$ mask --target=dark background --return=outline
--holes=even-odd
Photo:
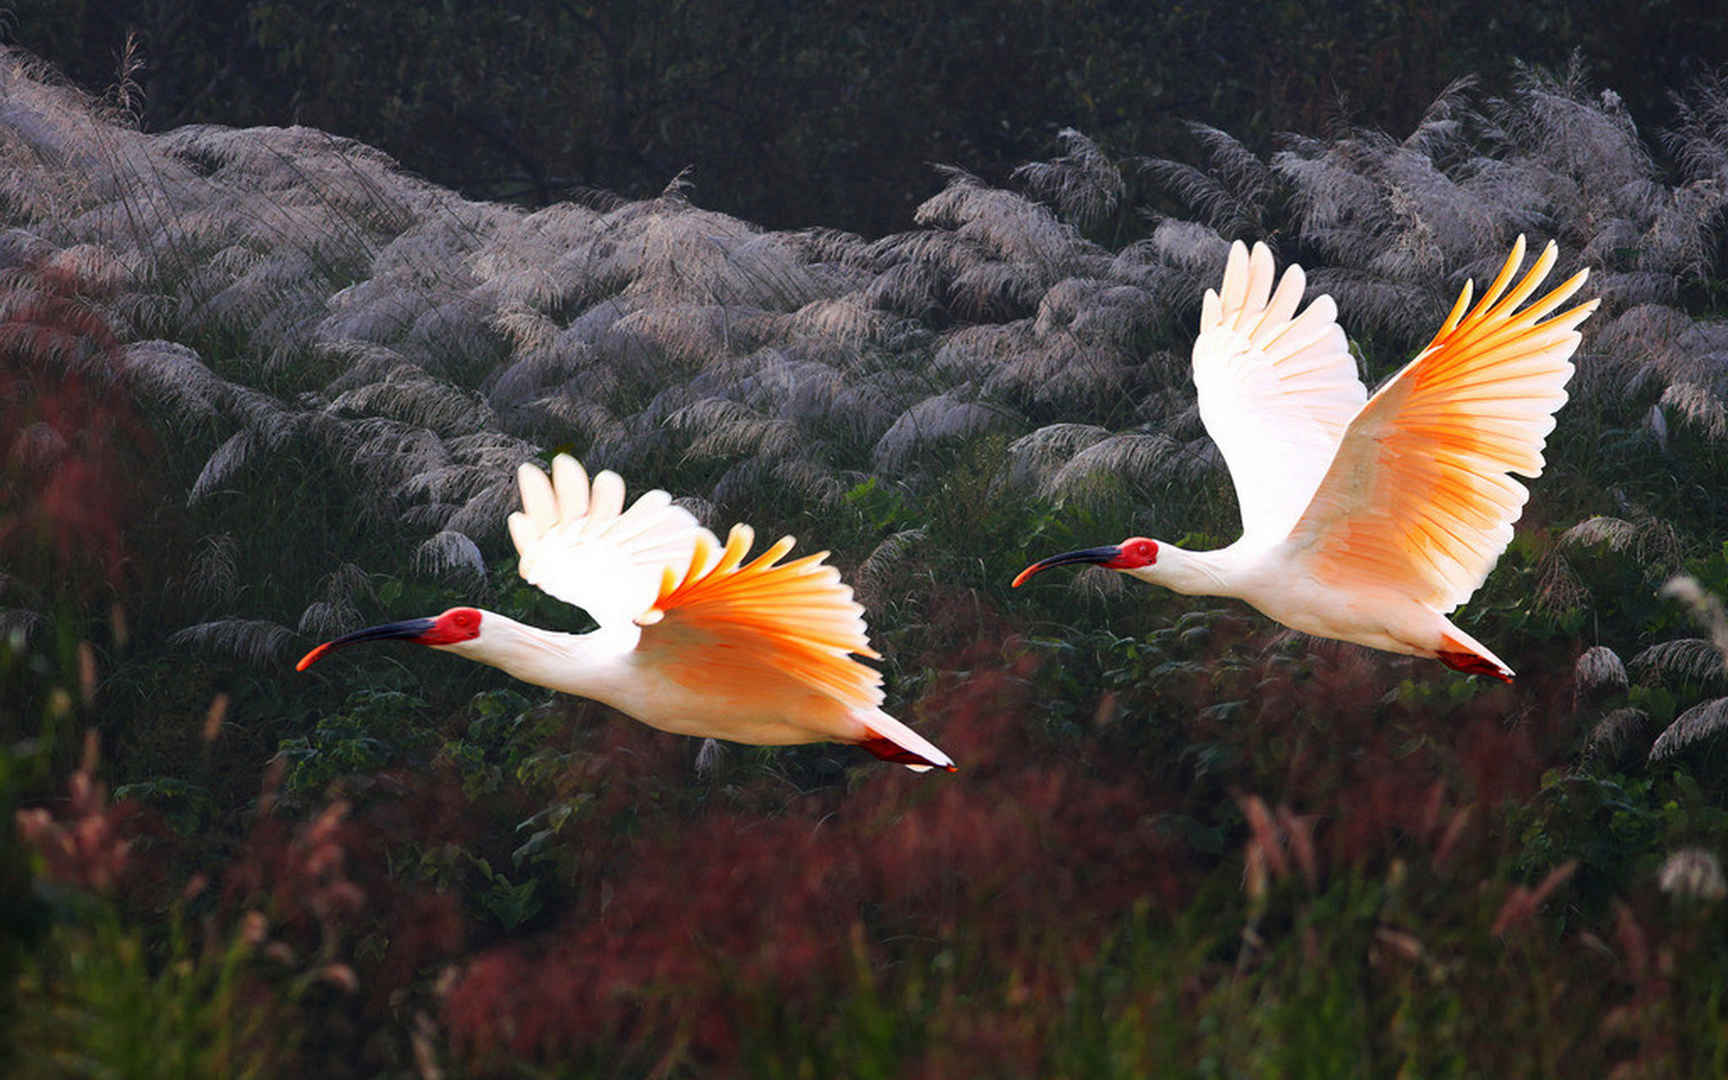
[[[1017,163],[1050,153],[1059,127],[1076,126],[1117,155],[1184,156],[1185,120],[1214,124],[1264,150],[1282,130],[1318,135],[1341,121],[1402,134],[1451,80],[1474,72],[1493,93],[1515,76],[1515,61],[1559,69],[1577,52],[1594,84],[1615,89],[1647,132],[1670,119],[1668,95],[1728,55],[1728,14],[1707,0],[1434,4],[1361,0],[1338,3],[1132,3],[1109,0],[904,0],[862,5],[840,0],[677,0],[673,2],[514,0],[482,4],[388,0],[361,3],[206,0],[13,0],[7,35],[95,93],[106,90],[149,131],[190,123],[310,125],[383,147],[410,170],[475,197],[545,204],[597,187],[635,197],[656,192],[688,166],[697,202],[772,228],[830,225],[873,235],[907,227],[914,207],[940,186],[929,164],[951,162],[998,181]],[[130,75],[132,94],[114,94],[129,32],[145,65]]]

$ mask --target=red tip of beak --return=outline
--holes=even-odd
[[[1121,546],[1107,545],[1099,547],[1071,551],[1045,558],[1027,567],[1013,580],[1012,587],[1016,588],[1035,573],[1057,566],[1083,564],[1102,565],[1113,568],[1121,568],[1118,562],[1122,554]]]
[[[329,651],[356,643],[385,640],[406,640],[423,644],[443,644],[477,635],[478,614],[475,614],[472,625],[475,629],[462,636],[434,636],[439,623],[431,618],[410,619],[364,628],[321,644],[302,657],[296,666],[296,671],[303,671]]]
[[[303,656],[296,664],[295,670],[301,673],[332,649],[332,643],[326,642],[316,647]]]

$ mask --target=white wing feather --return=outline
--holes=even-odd
[[[1205,292],[1200,333],[1193,348],[1193,372],[1202,420],[1229,467],[1239,501],[1245,540],[1270,544],[1282,540],[1298,520],[1328,468],[1345,429],[1367,398],[1330,297],[1321,294],[1298,316],[1306,278],[1299,266],[1289,266],[1274,292],[1274,259],[1265,244],[1256,243],[1251,254],[1240,241],[1233,243],[1220,290]]]
[[[580,464],[567,454],[555,457],[551,478],[535,464],[525,463],[517,470],[524,509],[511,514],[507,525],[518,552],[520,576],[552,596],[586,610],[603,628],[629,624],[654,606],[665,573],[685,574],[700,537],[718,543],[687,510],[672,504],[670,495],[659,489],[646,492],[625,512],[623,479],[611,471],[601,471],[591,482]]]

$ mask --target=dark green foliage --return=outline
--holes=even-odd
[[[1728,810],[1716,794],[1708,794],[1686,773],[1638,777],[1619,775],[1600,777],[1556,772],[1546,778],[1538,796],[1507,823],[1522,839],[1519,871],[1532,879],[1565,862],[1576,861],[1580,867],[1574,881],[1580,903],[1588,913],[1598,915],[1626,881],[1654,877],[1666,853],[1693,843],[1710,843],[1728,828]]]
[[[332,781],[348,776],[367,775],[414,762],[408,755],[425,752],[435,737],[417,720],[427,704],[398,691],[358,691],[348,697],[340,712],[322,717],[309,735],[282,740],[276,758],[286,764],[283,789],[292,794],[311,794],[323,791]]]
[[[214,942],[203,956],[176,924],[163,962],[152,962],[143,932],[118,925],[110,914],[98,913],[81,928],[59,927],[45,962],[26,971],[21,984],[33,1007],[18,1031],[20,1066],[12,1075],[29,1079],[110,1074],[146,1078],[277,1076],[291,1065],[299,1028],[285,1021],[291,992],[278,997],[251,982],[252,944],[239,937],[229,943]]]

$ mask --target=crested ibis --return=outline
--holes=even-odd
[[[1229,468],[1242,518],[1242,538],[1220,550],[1191,551],[1145,537],[1059,554],[1034,563],[1014,578],[1015,587],[1042,570],[1068,564],[1097,564],[1183,594],[1237,597],[1278,622],[1301,632],[1440,661],[1455,670],[1513,681],[1511,668],[1446,617],[1481,585],[1510,540],[1529,492],[1508,474],[1539,476],[1555,413],[1564,403],[1581,324],[1599,305],[1594,299],[1555,313],[1587,280],[1583,270],[1521,310],[1557,261],[1552,241],[1516,286],[1511,284],[1525,258],[1525,240],[1520,235],[1499,274],[1474,307],[1469,280],[1433,340],[1370,397],[1358,376],[1331,298],[1323,294],[1297,314],[1306,282],[1300,266],[1290,265],[1274,289],[1274,259],[1264,244],[1233,243],[1219,291],[1207,290],[1191,362],[1201,418]]]
[[[663,731],[762,745],[833,741],[856,744],[879,758],[919,771],[956,768],[943,751],[882,709],[881,674],[855,657],[878,657],[868,644],[862,609],[823,552],[781,563],[795,541],[785,536],[746,563],[754,532],[745,524],[734,525],[724,545],[663,490],[650,490],[624,510],[625,483],[611,470],[589,477],[575,458],[559,454],[550,474],[529,462],[517,470],[523,508],[507,520],[524,580],[591,614],[599,628],[582,635],[549,631],[472,607],[362,629],[319,645],[298,661],[302,671],[331,651],[361,642],[396,639],[414,642],[500,668],[521,680],[599,701]]]

